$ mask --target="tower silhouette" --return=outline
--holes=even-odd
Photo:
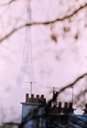
[[[34,82],[33,68],[32,63],[32,49],[31,34],[31,14],[32,12],[31,11],[30,0],[28,0],[27,15],[26,27],[25,34],[25,39],[24,48],[22,62],[20,72],[20,74],[17,80],[17,82],[19,85],[23,85],[23,82],[25,86],[25,82],[29,87],[30,84],[30,92],[32,95],[32,86]]]

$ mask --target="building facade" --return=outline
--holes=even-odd
[[[34,96],[33,93],[29,98],[29,94],[26,94],[26,100],[23,104],[22,102],[22,122],[24,122],[24,128],[87,128],[87,104],[85,105],[84,114],[82,115],[75,115],[74,112],[73,105],[74,104],[70,103],[65,102],[64,107],[62,107],[62,103],[61,102],[48,105],[46,102],[46,98],[44,98],[44,95],[39,96],[39,95]]]

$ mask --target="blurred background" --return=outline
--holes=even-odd
[[[31,29],[32,52],[33,70],[35,79],[35,83],[33,85],[33,94],[45,94],[48,100],[52,97],[52,90],[54,86],[57,91],[61,88],[71,83],[79,76],[87,72],[87,14],[87,0],[82,1],[82,0],[43,0],[32,0],[30,1],[32,12],[31,16],[32,20]],[[8,121],[16,120],[20,120],[21,115],[22,107],[20,103],[25,101],[25,93],[28,92],[30,93],[30,85],[23,86],[17,84],[17,79],[20,74],[20,70],[22,62],[24,45],[25,39],[26,24],[27,10],[27,0],[0,0],[0,123]],[[78,109],[77,113],[82,113],[81,109],[83,108],[86,101],[86,94],[82,93],[81,97],[79,97],[79,101],[76,97],[87,88],[87,79],[85,78],[75,85],[73,98],[74,102],[74,107]],[[63,102],[68,101],[72,101],[72,88],[68,89],[58,96],[58,100]]]

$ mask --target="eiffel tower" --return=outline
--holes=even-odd
[[[30,84],[30,92],[32,95],[32,86],[34,82],[33,68],[32,65],[32,49],[31,34],[31,14],[32,12],[31,11],[30,0],[28,0],[27,15],[26,27],[25,36],[25,40],[24,47],[23,56],[20,72],[20,74],[17,80],[17,83],[21,86],[22,86],[24,82],[24,86],[26,83],[29,87]]]

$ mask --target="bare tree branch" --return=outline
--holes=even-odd
[[[14,2],[18,0],[10,0],[8,4],[12,4]]]
[[[78,77],[75,81],[70,84],[67,85],[61,89],[60,90],[58,93],[59,94],[65,90],[72,87],[80,80],[86,76],[87,76],[87,73],[84,74]]]
[[[83,9],[87,7],[87,2],[86,4],[81,6],[77,9],[72,12],[71,14],[67,15],[63,16],[65,17],[54,19],[56,20],[44,22],[32,23],[34,24],[43,25],[41,24],[46,25],[53,24],[57,22],[63,21],[72,17],[78,13]]]
[[[0,39],[0,43],[5,40],[7,39],[13,34],[19,30],[26,26],[26,24],[24,25],[22,25],[17,28],[15,28],[3,37]]]
[[[0,4],[0,6],[6,6],[11,4],[16,1],[18,0],[10,0],[8,3]]]
[[[58,18],[52,21],[40,22],[34,22],[31,24],[25,24],[21,25],[17,28],[15,28],[11,31],[5,35],[5,36],[0,39],[0,43],[5,40],[7,39],[13,34],[19,30],[26,26],[28,26],[32,25],[30,26],[35,25],[47,25],[54,24],[54,23],[63,21],[72,17],[78,13],[78,12],[87,7],[87,2],[86,4],[80,7],[72,13],[69,15],[67,15],[61,18]],[[10,3],[13,1],[14,1],[16,0],[11,0]]]

